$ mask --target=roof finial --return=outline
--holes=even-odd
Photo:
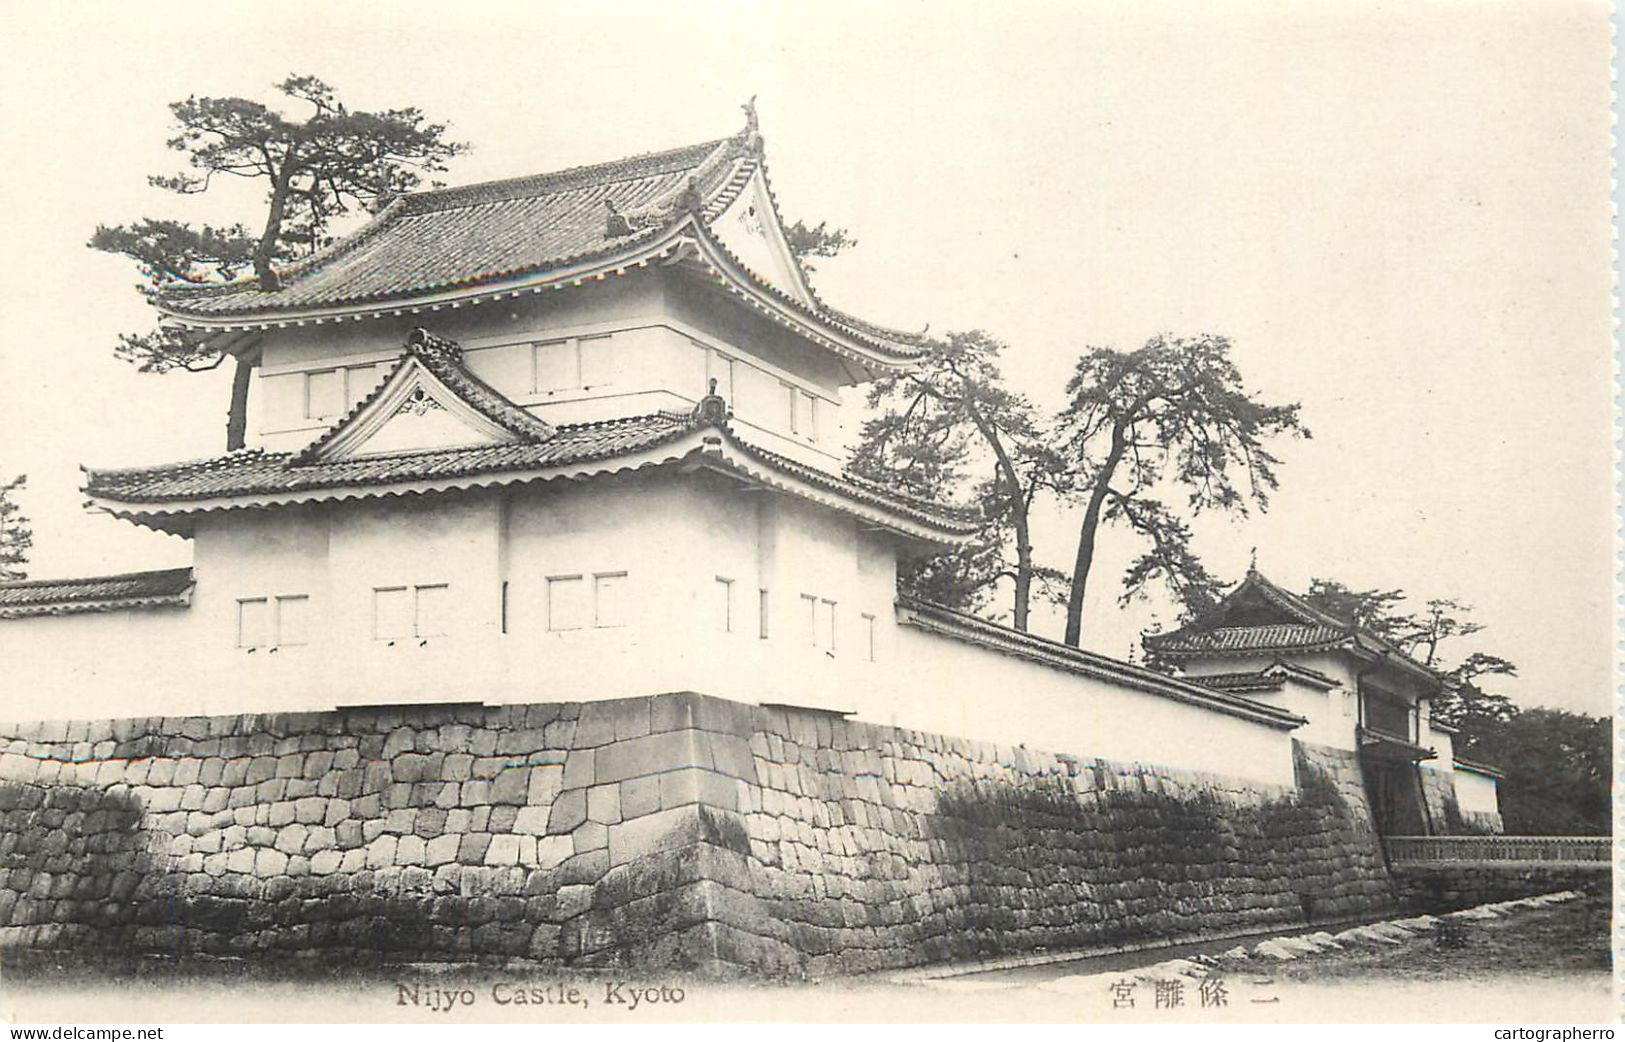
[[[741,106],[746,116],[746,125],[735,140],[743,142],[744,147],[753,154],[760,155],[763,149],[762,137],[759,130],[759,122],[756,107],[756,101],[757,95],[753,94],[748,101]]]
[[[605,233],[606,237],[617,237],[630,234],[632,230],[630,219],[619,211],[611,198],[605,197],[603,202],[608,212],[606,219]]]
[[[708,392],[695,406],[692,415],[696,422],[719,427],[726,423],[729,417],[727,402],[717,393],[718,379],[713,377],[708,380]]]
[[[1248,571],[1250,575],[1255,575],[1258,573],[1257,562],[1257,546],[1251,547],[1250,558],[1250,562]]]

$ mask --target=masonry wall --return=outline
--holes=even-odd
[[[1441,913],[1482,904],[1567,890],[1603,894],[1612,892],[1611,866],[1606,862],[1593,865],[1502,865],[1475,863],[1398,866],[1392,872],[1402,905],[1408,912]]]
[[[0,726],[0,945],[290,957],[355,962],[526,958],[542,963],[778,974],[829,973],[981,955],[1188,936],[1357,916],[1387,909],[1393,900],[1351,754],[1300,745],[1297,790],[1001,746],[843,720],[833,715],[676,694],[614,701],[501,707],[449,706]]]

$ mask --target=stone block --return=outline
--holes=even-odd
[[[492,841],[491,835],[487,833],[466,833],[461,836],[458,851],[458,862],[467,865],[475,865],[484,863],[485,854]]]
[[[436,837],[428,841],[425,847],[424,864],[430,867],[435,867],[457,860],[462,836],[448,834]]]
[[[492,835],[483,857],[484,864],[494,866],[519,865],[523,839],[530,838],[511,834]],[[530,841],[534,845],[534,838]]]
[[[562,764],[532,767],[525,802],[533,806],[550,804],[563,788],[564,770]]]
[[[615,741],[617,702],[596,701],[583,704],[574,730],[572,749],[599,747]]]
[[[394,780],[401,782],[419,782],[429,776],[429,759],[427,755],[418,753],[404,753],[394,759],[391,765],[391,769]]]
[[[545,961],[556,960],[559,956],[562,927],[549,923],[538,923],[532,930],[526,951],[530,958]]]
[[[582,789],[567,789],[560,793],[553,803],[550,812],[547,830],[549,834],[563,834],[571,832],[586,819],[586,791]]]
[[[718,772],[752,784],[758,783],[755,759],[745,738],[734,735],[709,735],[710,752],[713,768]]]
[[[606,824],[614,824],[622,820],[620,800],[621,788],[620,784],[607,784],[593,787],[587,791],[587,815],[590,820]]]
[[[553,868],[562,864],[573,857],[575,853],[573,838],[569,835],[550,835],[537,837],[536,852],[536,867],[547,869]]]
[[[286,826],[279,831],[273,844],[274,848],[290,855],[302,853],[308,836],[308,827],[297,823]]]
[[[639,778],[629,779],[620,783],[619,805],[622,818],[627,820],[660,810],[660,782],[658,774]]]
[[[560,885],[591,884],[600,880],[610,867],[610,854],[608,849],[601,849],[571,856],[557,866],[558,880]],[[548,837],[552,838],[568,838],[566,837]]]
[[[398,838],[395,855],[395,864],[403,866],[419,866],[424,863],[426,852],[426,843],[422,838],[414,835],[407,835]]]
[[[490,800],[495,804],[524,805],[528,800],[532,772],[547,768],[511,767],[499,773],[491,783]]]
[[[594,888],[589,885],[562,885],[556,892],[556,898],[551,918],[557,922],[565,922],[586,912],[591,908]]]
[[[471,754],[464,752],[449,753],[442,762],[441,771],[441,778],[447,781],[462,782],[470,779],[474,758]]]
[[[586,821],[575,828],[571,834],[574,852],[578,854],[607,847],[607,826],[595,821]]]
[[[288,862],[287,855],[277,850],[263,847],[256,850],[254,856],[254,873],[261,878],[266,879],[281,875],[285,872]]]
[[[704,834],[698,807],[682,806],[622,822],[607,829],[607,845],[610,866],[625,864],[643,856],[663,850],[675,849],[698,842]]]
[[[596,749],[576,749],[568,752],[560,773],[560,789],[583,788],[591,786],[596,781]]]
[[[597,783],[604,784],[691,766],[709,767],[710,759],[697,731],[679,730],[650,735],[613,744],[597,750],[595,776]]]

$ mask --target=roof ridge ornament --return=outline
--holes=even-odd
[[[406,339],[403,353],[454,363],[461,363],[463,354],[460,345],[449,339],[433,334],[421,326],[413,329]]]
[[[759,121],[756,105],[758,95],[754,94],[740,107],[746,114],[746,124],[739,137],[746,149],[751,153],[759,156],[764,152],[764,146],[763,139],[759,129]]]
[[[699,400],[691,414],[693,421],[699,424],[719,427],[725,425],[730,417],[730,412],[725,399],[717,393],[718,379],[713,377],[709,381],[708,393]]]

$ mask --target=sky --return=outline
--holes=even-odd
[[[1446,652],[1493,651],[1521,667],[1499,690],[1523,704],[1611,712],[1614,556],[1606,6],[1560,2],[1296,4],[874,3],[502,4],[170,4],[165,6],[0,4],[10,54],[0,70],[0,189],[7,249],[0,251],[0,475],[27,473],[36,578],[187,564],[188,543],[83,511],[79,469],[212,456],[220,449],[229,374],[145,376],[112,356],[117,334],[150,326],[129,262],[84,248],[94,226],[151,216],[255,222],[259,197],[240,187],[184,200],[147,186],[146,175],[175,171],[166,104],[192,94],[273,98],[271,85],[292,73],[317,74],[355,108],[418,107],[475,147],[446,175],[451,184],[527,174],[724,136],[742,126],[741,102],[757,95],[774,188],[786,216],[848,228],[859,246],[818,266],[817,286],[829,302],[880,323],[939,331],[983,328],[1005,340],[1008,382],[1051,411],[1079,354],[1089,346],[1133,348],[1155,334],[1224,333],[1251,388],[1270,401],[1299,401],[1312,439],[1279,444],[1281,487],[1266,513],[1196,519],[1196,547],[1216,573],[1239,579],[1255,547],[1261,571],[1292,589],[1318,577],[1468,602],[1485,631]],[[1135,546],[1120,534],[1104,542],[1086,614],[1086,646],[1131,656],[1141,631],[1173,617],[1158,601],[1118,605],[1116,583]],[[1036,537],[1039,560],[1065,566],[1076,551],[1078,508],[1046,509]],[[1037,631],[1056,637],[1062,620],[1043,614]]]

